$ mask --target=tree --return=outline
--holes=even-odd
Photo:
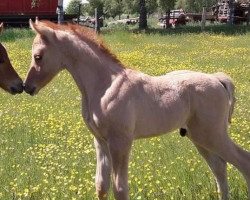
[[[120,20],[121,16],[122,12],[123,14],[123,1],[121,0],[105,0],[104,3],[104,13],[107,17],[111,17],[115,18],[118,14]]]
[[[100,16],[101,16],[105,13],[103,11],[104,5],[104,1],[102,0],[88,0],[89,3],[88,10],[89,8],[88,13],[93,16],[95,15],[95,8],[97,8],[99,15]]]
[[[78,14],[79,10],[79,5],[81,4],[81,0],[71,0],[65,11],[67,14]]]
[[[182,9],[186,11],[187,9],[186,10],[187,6],[187,1],[185,0],[177,0],[175,7],[178,9],[182,8]]]
[[[139,1],[137,0],[123,0],[123,9],[126,14],[130,14],[139,13]]]
[[[147,13],[148,15],[152,14],[157,10],[158,6],[158,5],[156,0],[146,0],[146,5]]]
[[[202,7],[204,7],[204,6],[208,8],[217,3],[217,0],[177,0],[176,5],[177,8],[182,8],[186,11],[191,12],[200,12],[202,11]]]
[[[177,0],[158,0],[158,4],[161,10],[165,12],[168,12],[172,9],[174,9],[176,1]]]
[[[140,0],[140,5],[139,3],[140,7],[140,11],[139,24],[139,29],[147,29],[147,13],[145,0]]]

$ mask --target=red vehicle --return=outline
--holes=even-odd
[[[5,24],[12,25],[27,25],[30,18],[35,19],[36,15],[40,19],[45,19],[53,21],[57,21],[57,10],[58,0],[38,0],[34,1],[35,3],[31,0],[0,0],[0,22],[4,22]],[[76,16],[78,15],[65,15],[63,19],[67,20],[78,17]]]
[[[171,10],[170,12],[170,16],[168,17],[169,16],[164,16],[164,17],[159,19],[159,25],[164,27],[165,29],[167,25],[167,20],[169,25],[169,26],[173,28],[175,28],[175,26],[180,25],[185,25],[188,21],[189,19],[186,14],[182,9],[178,10]]]
[[[56,14],[57,4],[58,4],[58,0],[46,0],[36,1],[35,5],[32,5],[32,0],[1,0],[0,3],[0,14],[3,15],[17,15],[15,14],[22,15],[29,15],[33,14],[38,15],[42,15],[46,14],[47,15]]]

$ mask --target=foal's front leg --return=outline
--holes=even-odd
[[[128,135],[121,135],[110,138],[109,143],[109,147],[112,159],[113,171],[113,180],[114,184],[113,187],[114,195],[116,200],[129,200],[128,178],[128,171],[129,155],[132,144],[132,137]]]
[[[111,165],[111,158],[108,145],[107,145],[106,141],[100,140],[96,138],[95,138],[94,142],[96,150],[97,158],[96,178],[96,190],[98,197],[99,200],[107,200],[108,198],[108,192],[110,187],[110,183]]]

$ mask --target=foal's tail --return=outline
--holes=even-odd
[[[223,85],[227,92],[229,97],[229,104],[230,106],[229,111],[228,122],[231,123],[231,118],[233,113],[234,107],[234,105],[236,101],[236,99],[234,95],[235,91],[235,87],[233,82],[231,78],[231,77],[224,73],[220,72],[213,74],[220,82]]]

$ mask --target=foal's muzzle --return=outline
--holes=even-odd
[[[32,87],[24,84],[24,88],[25,92],[31,95],[32,96],[35,94],[36,88],[35,86]]]

